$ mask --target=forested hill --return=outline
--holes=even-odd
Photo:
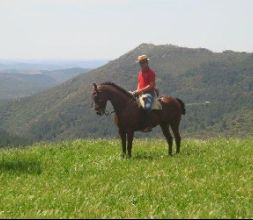
[[[91,100],[91,83],[96,82],[113,81],[129,91],[135,89],[137,73],[139,66],[135,62],[137,55],[146,54],[150,57],[150,65],[157,73],[157,84],[162,95],[169,95],[178,97],[186,103],[186,114],[183,118],[181,128],[183,135],[198,136],[229,135],[248,135],[253,134],[253,54],[228,51],[221,53],[215,53],[206,49],[198,49],[184,48],[171,45],[165,45],[141,44],[141,45],[118,58],[99,68],[68,81],[59,86],[31,97],[22,99],[17,102],[0,103],[0,127],[10,133],[31,138],[35,140],[53,140],[92,136],[98,137],[117,136],[115,127],[111,119],[97,117],[94,111],[90,108]]]
[[[48,89],[58,85],[82,73],[87,73],[91,69],[77,68],[70,68],[68,69],[46,70],[30,70],[29,74],[22,70],[17,69],[9,70],[0,70],[0,99],[17,99],[23,97],[29,96]],[[29,72],[29,70],[26,71]]]

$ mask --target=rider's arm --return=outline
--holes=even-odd
[[[137,83],[137,90],[135,91],[138,91],[140,86],[140,83],[139,74],[138,72]]]
[[[139,95],[146,92],[153,91],[154,91],[155,87],[155,81],[151,81],[153,82],[149,82],[151,83],[145,87],[141,89],[137,89]]]

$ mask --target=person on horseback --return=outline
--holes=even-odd
[[[147,132],[152,131],[152,126],[150,120],[150,116],[154,99],[155,97],[155,85],[156,87],[155,79],[156,75],[154,71],[149,67],[149,58],[145,55],[142,55],[138,56],[137,61],[140,65],[141,69],[138,73],[138,77],[137,90],[133,91],[133,95],[139,97],[144,94],[145,94],[144,105],[144,126],[144,130],[142,131]]]

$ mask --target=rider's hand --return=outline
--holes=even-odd
[[[132,94],[134,95],[132,96],[139,96],[139,92],[140,91],[136,90],[135,91],[134,90]]]

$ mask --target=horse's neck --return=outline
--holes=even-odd
[[[112,88],[108,89],[109,96],[109,100],[110,100],[114,108],[114,109],[116,112],[121,111],[126,108],[129,103],[130,99],[128,96],[121,91],[120,91],[116,88]]]

